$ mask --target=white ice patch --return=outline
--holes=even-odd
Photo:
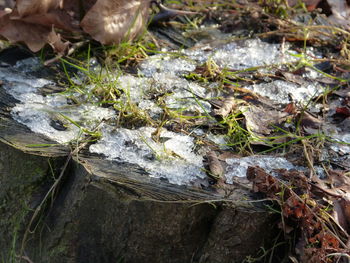
[[[141,101],[145,96],[145,95],[151,88],[151,84],[150,79],[146,78],[139,77],[135,77],[131,75],[123,75],[118,78],[119,87],[124,91],[123,98],[123,100],[127,101],[129,100],[134,103]]]
[[[29,57],[31,58],[24,59],[16,62],[15,66],[13,67],[17,70],[23,73],[27,73],[32,72],[39,69],[42,67],[42,63],[41,63],[39,58],[35,57]]]
[[[62,114],[80,125],[81,128],[90,129],[94,129],[102,119],[107,119],[111,118],[115,115],[114,111],[92,105],[81,105],[77,107],[67,105],[57,106],[56,103],[50,104],[45,102],[50,101],[37,94],[38,100],[44,100],[43,104],[36,101],[25,101],[27,102],[17,104],[12,110],[12,115],[14,119],[30,128],[34,132],[42,134],[60,143],[66,143],[78,139],[81,134],[81,129],[73,124],[62,116]],[[56,120],[60,120],[64,125],[65,130],[58,130],[51,126],[51,123]],[[51,99],[55,100],[55,97],[60,97],[54,95]]]
[[[123,128],[114,129],[113,127],[105,125],[102,130],[103,136],[97,143],[90,146],[90,152],[105,155],[108,159],[136,164],[143,168],[151,177],[160,178],[166,178],[171,183],[181,185],[190,183],[200,178],[205,178],[206,176],[202,169],[202,156],[198,155],[193,152],[195,146],[193,142],[193,138],[187,135],[177,134],[163,129],[159,137],[160,142],[156,142],[152,139],[152,135],[156,130],[155,128],[143,127],[136,130],[132,130]]]
[[[340,143],[335,143],[331,144],[330,148],[334,151],[339,153],[343,155],[348,154],[350,154],[350,133],[341,134],[338,134],[330,136],[335,140],[333,141],[337,141]]]
[[[189,56],[189,58],[201,64],[205,62],[209,59],[211,59],[219,66],[225,68],[236,70],[240,70],[249,68],[274,64],[274,65],[297,60],[289,54],[286,50],[282,51],[280,44],[272,44],[264,42],[259,39],[249,39],[245,40],[237,41],[213,48],[213,50],[207,46],[200,49],[193,48],[185,51],[184,53]]]
[[[180,75],[194,71],[197,66],[202,64],[210,59],[220,67],[236,70],[241,70],[253,67],[275,65],[296,60],[297,59],[289,54],[292,52],[287,49],[282,50],[280,44],[272,44],[264,42],[259,39],[250,39],[246,40],[234,41],[227,44],[213,47],[209,45],[195,47],[183,51],[178,54],[171,55],[167,54],[161,54],[153,56],[141,63],[140,68],[140,73],[147,77],[150,77],[157,73],[169,73],[175,75]]]
[[[32,78],[21,73],[15,70],[10,69],[6,68],[0,68],[0,79],[5,82],[6,91],[15,98],[19,100],[26,99],[22,96],[26,96],[31,93],[37,91],[37,89],[53,82],[45,79],[39,78]]]
[[[211,105],[207,102],[196,99],[196,95],[203,97],[207,96],[205,88],[195,83],[190,82],[173,74],[166,72],[161,73],[155,73],[151,78],[141,77],[136,77],[129,75],[124,75],[119,77],[118,80],[120,87],[124,92],[121,98],[124,103],[129,101],[137,104],[142,109],[149,110],[150,117],[159,115],[160,111],[160,107],[151,108],[150,105],[156,105],[149,98],[155,95],[162,94],[166,94],[164,101],[167,107],[171,109],[178,110],[196,112],[202,113],[211,111]]]
[[[159,118],[161,115],[163,111],[157,104],[150,100],[143,100],[139,102],[138,107],[141,110],[148,112],[149,116],[152,118]]]
[[[233,176],[240,177],[245,177],[247,170],[249,166],[257,166],[266,170],[266,172],[270,172],[275,169],[285,169],[289,170],[298,168],[294,166],[294,165],[284,158],[280,157],[266,156],[248,156],[250,157],[236,158],[230,158],[225,160],[227,164],[225,178],[226,176],[226,183],[233,184]]]
[[[66,96],[58,94],[44,96],[40,95],[38,89],[43,87],[48,84],[54,84],[49,80],[38,78],[33,78],[27,75],[12,69],[1,68],[0,73],[0,79],[4,81],[3,86],[8,93],[21,102],[16,104],[11,113],[13,118],[20,123],[24,124],[33,131],[44,135],[60,143],[67,143],[72,140],[77,139],[80,134],[81,130],[61,116],[63,115],[78,123],[82,128],[91,129],[95,127],[102,119],[112,118],[115,114],[113,110],[102,108],[91,104],[83,105],[68,105]],[[60,120],[64,125],[62,130],[55,129],[51,124],[56,120]]]
[[[227,140],[227,136],[225,135],[215,135],[211,133],[210,133],[208,134],[207,134],[206,138],[214,143],[221,149],[225,150],[229,149],[228,143]]]
[[[142,62],[140,66],[140,71],[144,76],[148,77],[152,77],[156,73],[162,72],[163,73],[167,73],[179,75],[186,73],[191,72],[195,70],[196,66],[195,62],[185,58],[177,58],[168,54],[161,54],[159,55],[155,55]]]
[[[251,85],[246,87],[247,88],[262,96],[266,97],[278,103],[282,104],[286,104],[291,102],[290,96],[294,100],[298,102],[302,102],[306,103],[312,98],[322,93],[323,91],[322,86],[318,85],[312,83],[306,86],[302,86],[292,83],[280,80],[276,80],[269,83],[264,83]]]

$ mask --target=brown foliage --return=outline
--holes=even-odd
[[[150,1],[136,0],[132,1],[122,0],[95,0],[83,1],[83,6],[80,5],[80,1],[56,0],[17,0],[12,9],[7,8],[0,11],[0,36],[8,40],[13,43],[22,42],[26,44],[32,52],[37,52],[46,44],[50,44],[56,52],[63,53],[70,44],[69,39],[83,33],[89,34],[92,38],[103,44],[111,44],[118,43],[124,40],[132,40],[143,30],[148,20],[148,12]],[[8,7],[13,5],[9,2]]]
[[[110,44],[117,43],[123,40],[124,38],[131,39],[135,38],[142,30],[147,22],[149,3],[148,1],[136,0],[132,1],[126,0],[99,0],[89,11],[82,20],[80,24],[84,31],[92,36],[96,40],[104,44]]]
[[[47,13],[51,11],[59,8],[61,9],[63,5],[63,0],[17,0],[16,3],[16,9],[20,17],[24,17],[32,15],[43,14]]]
[[[253,184],[253,191],[265,194],[268,197],[277,201],[281,208],[282,216],[285,218],[280,225],[284,230],[287,236],[290,232],[292,226],[299,237],[294,246],[294,252],[299,258],[300,262],[328,262],[344,262],[339,260],[339,257],[331,257],[330,254],[335,253],[346,255],[350,255],[350,250],[348,246],[349,234],[350,203],[347,194],[341,197],[334,195],[323,185],[316,188],[312,187],[313,182],[305,176],[304,172],[296,171],[289,171],[282,169],[273,171],[278,176],[273,176],[266,172],[261,167],[249,167],[247,171],[247,177]],[[337,189],[341,189],[347,191],[349,184],[347,177],[344,173],[329,171],[330,176],[330,180],[334,181]],[[327,200],[326,205],[333,204],[333,217],[326,211],[325,200]],[[317,190],[322,190],[322,195]]]

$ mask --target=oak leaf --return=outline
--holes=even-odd
[[[16,8],[20,17],[24,17],[29,15],[46,13],[52,10],[58,9],[63,7],[63,0],[17,0],[16,3]]]
[[[39,25],[35,26],[21,21],[10,20],[8,15],[1,17],[0,23],[0,35],[8,40],[12,43],[23,42],[27,45],[30,50],[34,52],[38,52],[47,42],[48,35],[50,34],[50,29]]]
[[[145,27],[148,20],[150,1],[138,0],[131,1],[129,0],[98,0],[94,6],[90,9],[83,19],[80,24],[84,31],[89,34],[93,38],[103,44],[112,44],[121,42],[125,39],[130,40],[134,39]]]

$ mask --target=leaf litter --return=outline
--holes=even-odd
[[[73,90],[43,96],[41,91],[54,83],[50,80],[33,78],[23,71],[21,61],[13,68],[1,69],[2,87],[19,101],[12,111],[13,118],[32,129],[62,143],[68,143],[81,137],[82,132],[98,128],[102,134],[89,147],[90,152],[121,163],[128,162],[140,166],[152,177],[164,179],[173,184],[184,184],[216,191],[238,182],[251,182],[252,192],[274,201],[280,211],[281,219],[279,226],[292,245],[288,254],[290,260],[302,262],[344,262],[349,256],[349,198],[350,140],[349,127],[348,46],[348,7],[343,2],[337,5],[333,2],[324,10],[330,13],[328,18],[315,9],[322,1],[304,1],[308,11],[314,10],[313,17],[307,11],[292,15],[288,19],[282,20],[268,12],[281,12],[274,4],[262,7],[254,3],[247,9],[233,4],[222,10],[208,7],[206,16],[221,22],[219,35],[212,25],[203,24],[215,37],[202,38],[191,48],[174,50],[146,57],[138,66],[135,74],[126,73],[120,70],[104,71],[97,67],[95,72],[100,72],[98,84],[88,75],[79,75]],[[0,31],[1,35],[14,42],[23,41],[35,52],[47,42],[60,54],[71,44],[62,38],[64,31],[56,31],[56,27],[64,30],[77,25],[77,12],[66,12],[77,8],[62,1],[47,1],[43,6],[26,8],[18,0],[13,10],[2,13],[5,26]],[[111,34],[97,30],[101,24],[100,17],[86,16],[81,25],[83,30],[102,43],[111,43]],[[231,17],[249,13],[251,21],[239,20],[247,25],[255,21],[259,37],[236,39],[244,31]],[[86,15],[104,7],[103,12],[109,12],[111,2],[101,0],[88,2]],[[27,30],[28,24],[37,26],[32,38],[23,34],[19,40],[12,36],[12,26],[17,30]],[[71,16],[53,28],[39,25],[67,14]],[[134,38],[145,22],[137,20],[136,27],[129,37]],[[194,37],[193,31],[187,31],[187,37]],[[86,84],[87,88],[83,93],[80,89]],[[141,13],[149,10],[142,6]],[[57,15],[57,8],[64,12]],[[104,86],[113,86],[106,91]],[[287,1],[293,7],[293,1]]]

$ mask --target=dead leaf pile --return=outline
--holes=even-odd
[[[289,236],[291,241],[294,234],[297,238],[290,253],[299,262],[327,263],[332,262],[345,262],[350,255],[350,234],[349,230],[350,200],[348,196],[350,188],[350,180],[344,170],[343,172],[328,170],[329,175],[327,180],[309,179],[302,171],[288,171],[284,169],[274,170],[274,176],[259,167],[249,167],[247,171],[247,177],[253,184],[253,192],[260,193],[271,199],[276,201],[280,206],[282,219],[279,225],[287,236]]]
[[[3,6],[0,12],[0,36],[12,43],[25,43],[31,51],[36,52],[40,50],[45,44],[50,44],[56,52],[61,54],[67,51],[71,41],[76,41],[82,38],[83,34],[88,34],[94,39],[103,44],[112,44],[121,42],[123,40],[130,40],[134,38],[142,31],[148,20],[148,12],[151,1],[135,0],[131,1],[123,0],[95,0],[81,1],[75,0],[71,1],[65,0],[18,0],[15,2],[11,1],[7,1],[7,6]]]

